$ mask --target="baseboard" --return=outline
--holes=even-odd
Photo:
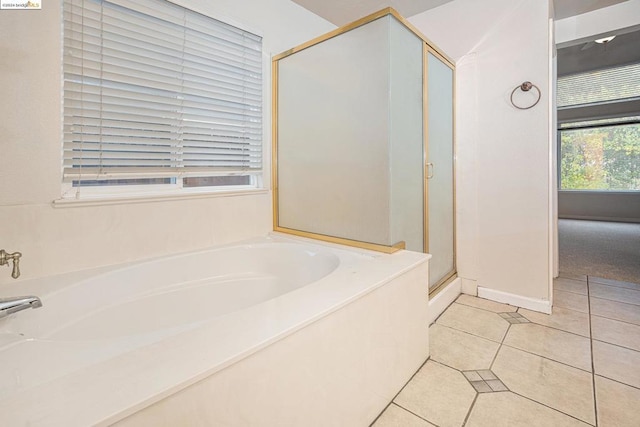
[[[551,314],[551,301],[526,297],[479,286],[478,287],[478,297],[512,305],[547,314]]]
[[[570,219],[579,220],[598,221],[613,222],[636,223],[640,223],[640,218],[632,217],[618,217],[600,216],[578,215],[559,215],[559,219]]]
[[[428,311],[429,311],[428,320],[430,326],[446,309],[452,303],[457,299],[461,292],[462,281],[460,278],[456,278],[442,289],[431,299],[430,297]]]
[[[461,287],[461,292],[468,295],[477,296],[478,294],[478,287],[477,282],[476,280],[461,278],[462,282]]]

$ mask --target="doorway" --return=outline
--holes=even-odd
[[[607,37],[600,35],[591,40],[583,40],[558,47],[557,65],[558,147],[558,244],[560,275],[590,276],[632,283],[640,283],[640,113],[640,51],[636,48],[640,42],[640,31],[637,27],[615,31]]]

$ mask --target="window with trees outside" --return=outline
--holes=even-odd
[[[622,191],[640,191],[640,117],[637,110],[637,104],[640,100],[640,63],[626,66],[558,78],[558,110],[560,119],[562,111],[569,112],[573,120],[559,121],[559,141],[560,145],[559,164],[560,190]]]
[[[166,1],[154,0],[64,0],[64,51],[63,55],[64,91],[63,198],[79,197],[81,191],[88,195],[128,192],[157,193],[228,189],[259,188],[262,174],[262,38],[254,34]]]

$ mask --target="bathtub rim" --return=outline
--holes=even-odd
[[[169,253],[136,260],[84,269],[58,273],[50,276],[36,277],[6,284],[2,286],[2,297],[9,297],[35,293],[50,297],[67,290],[72,286],[79,286],[85,281],[108,275],[116,271],[125,271],[143,264],[164,260],[173,260],[180,257],[200,254],[208,252],[219,251],[239,246],[266,243],[264,239],[273,239],[273,243],[283,242],[288,243],[298,243],[305,242],[311,245],[331,247],[339,251],[358,253],[365,253],[374,256],[380,252],[365,250],[350,251],[351,247],[332,244],[320,245],[320,241],[316,241],[312,239],[299,238],[276,232],[270,232],[263,236],[258,236],[222,244],[175,253]],[[67,285],[71,281],[74,285]]]
[[[329,247],[346,254],[365,254],[378,259],[374,261],[375,267],[364,273],[348,289],[337,282],[324,284],[326,278],[298,290],[242,311],[223,316],[224,321],[217,321],[120,355],[41,385],[22,391],[0,402],[0,408],[10,421],[25,423],[24,415],[33,414],[32,420],[46,420],[42,425],[65,425],[64,408],[74,410],[74,419],[83,425],[109,425],[196,383],[325,317],[368,294],[417,266],[427,262],[431,255],[405,251],[389,255],[293,236],[270,233],[267,237],[278,241],[300,243],[313,246]],[[282,304],[295,306],[296,302],[309,299],[308,303],[315,304],[312,314],[300,308],[268,333],[263,325],[256,329],[247,327]],[[224,356],[219,355],[215,344],[210,344],[203,349],[199,344],[206,341],[215,342],[225,338],[234,342]],[[314,301],[312,298],[327,285],[335,295],[331,301]],[[159,369],[176,366],[181,365],[159,379],[154,375]],[[226,247],[266,238],[261,237],[219,246]],[[128,385],[114,393],[114,389],[121,382]],[[77,384],[87,385],[80,389]]]
[[[101,341],[105,339],[88,335],[68,339],[55,337],[69,327],[74,328],[77,323],[128,304],[138,305],[171,293],[199,289],[205,289],[208,285],[224,287],[224,283],[233,283],[248,279],[264,280],[272,276],[283,283],[299,283],[294,289],[320,280],[333,272],[340,264],[340,255],[328,248],[320,248],[282,240],[262,237],[194,251],[175,254],[114,267],[78,281],[69,280],[67,284],[51,291],[36,290],[47,280],[38,279],[33,282],[33,294],[40,296],[46,310],[27,311],[5,319],[0,319],[0,351],[4,350],[3,334],[25,333],[26,337],[41,340],[80,342]],[[214,302],[204,313],[202,318],[189,322],[175,324],[183,329],[191,323],[198,323],[255,305],[251,304],[218,314]],[[160,332],[165,328],[152,329],[131,334],[113,335],[111,339],[123,340]],[[303,268],[292,276],[282,265],[281,259],[287,260],[287,264],[295,263]],[[106,293],[114,299],[103,300],[92,297],[113,283],[113,288]],[[175,269],[184,268],[188,275],[178,274],[177,280],[166,279],[163,274],[173,275]],[[87,298],[83,303],[70,305],[69,301],[83,296]],[[135,277],[149,277],[149,280],[137,283]],[[256,256],[253,260],[243,261],[246,255]],[[287,292],[282,290],[271,299]],[[182,266],[183,259],[191,267]],[[184,303],[177,312],[184,311]],[[201,268],[202,263],[209,264]],[[43,314],[48,308],[49,314]],[[217,254],[222,253],[221,260]]]

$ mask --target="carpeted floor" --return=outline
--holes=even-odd
[[[559,221],[559,263],[560,271],[565,273],[582,274],[635,283],[640,283],[640,223],[620,223],[596,221],[572,220],[564,219]]]

